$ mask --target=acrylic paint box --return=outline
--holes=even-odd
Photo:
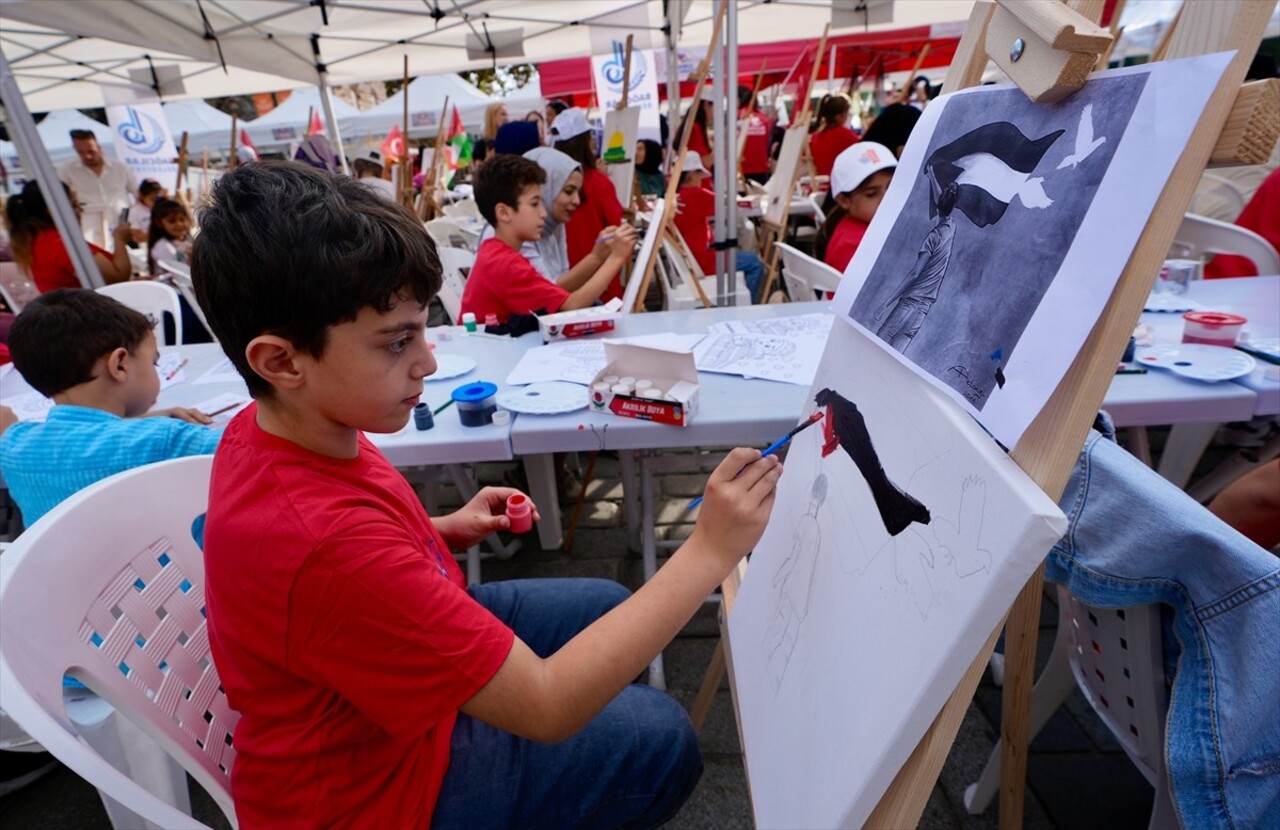
[[[686,351],[673,351],[605,340],[604,346],[607,364],[594,378],[588,389],[590,410],[685,427],[697,409],[699,388],[693,354]]]
[[[622,310],[623,302],[616,298],[605,305],[545,315],[538,318],[544,344],[556,340],[612,331]]]

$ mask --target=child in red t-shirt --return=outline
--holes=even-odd
[[[475,173],[473,184],[477,205],[481,213],[494,229],[494,236],[481,244],[464,289],[461,305],[462,313],[472,312],[480,319],[494,313],[503,324],[513,314],[551,313],[587,307],[595,303],[629,257],[634,246],[634,236],[615,235],[605,267],[600,268],[572,292],[545,278],[520,252],[521,244],[540,240],[547,215],[541,188],[547,176],[537,163],[521,156],[499,155],[481,165]]]
[[[706,597],[760,539],[772,505],[781,464],[753,450],[734,449],[711,476],[693,535],[635,596],[602,579],[494,582],[469,588],[451,554],[511,525],[503,510],[511,488],[486,488],[456,513],[430,520],[413,490],[363,434],[401,431],[436,365],[425,337],[428,303],[440,286],[441,264],[420,220],[354,180],[288,162],[265,161],[237,168],[216,183],[192,255],[193,282],[212,329],[256,400],[227,427],[213,463],[204,547],[207,630],[219,681],[237,712],[231,789],[241,830],[283,827],[376,828],[570,826],[589,818],[600,826],[655,826],[669,819],[692,789],[702,768],[695,735],[680,704],[653,688],[629,685],[702,605]],[[511,173],[514,195],[477,195],[512,249],[541,226],[537,172],[488,164],[481,171]]]
[[[872,142],[860,142],[849,147],[838,156],[833,165],[830,180],[836,206],[826,218],[815,241],[815,254],[827,264],[843,273],[866,232],[886,192],[896,167],[896,159],[886,146]]]
[[[741,158],[741,172],[745,178],[762,184],[766,182],[770,175],[769,156],[769,141],[772,130],[772,122],[765,114],[753,106],[753,97],[752,90],[745,86],[738,86],[739,128],[745,133]]]
[[[835,158],[842,152],[857,141],[857,137],[848,125],[851,109],[849,99],[840,94],[823,96],[818,109],[814,132],[810,137],[810,150],[817,175],[831,175]]]
[[[697,154],[690,152],[684,156],[679,189],[677,193],[677,206],[674,223],[705,276],[717,275],[716,258],[712,225],[715,213],[715,196],[703,186],[706,177],[712,174],[703,167]],[[765,271],[763,261],[752,251],[739,249],[736,253],[737,270],[741,272],[754,302],[758,297]]]

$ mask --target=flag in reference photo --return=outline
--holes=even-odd
[[[405,156],[405,140],[399,125],[393,124],[380,149],[385,159],[395,162],[397,162]]]
[[[939,191],[954,183],[959,187],[956,208],[980,228],[998,222],[1015,196],[1027,208],[1046,208],[1053,203],[1042,187],[1043,177],[1030,176],[1046,152],[1065,131],[1057,130],[1035,140],[1030,139],[1010,122],[995,122],[975,129],[935,151],[926,162],[926,169],[931,169]],[[930,215],[936,215],[935,193],[931,193]]]
[[[306,135],[310,136],[324,133],[324,127],[318,111],[312,109],[309,123]]]
[[[447,146],[447,161],[448,171],[446,177],[446,184],[451,184],[453,177],[458,169],[472,162],[472,142],[466,130],[457,108],[454,107],[446,138]]]

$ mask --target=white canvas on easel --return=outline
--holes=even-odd
[[[813,408],[825,399],[862,429],[834,430],[838,443],[826,444],[823,428],[813,427],[793,439],[770,523],[756,549],[728,623],[733,645],[733,671],[748,777],[757,827],[857,827],[863,824],[1019,590],[1066,527],[1065,516],[966,414],[844,320],[836,319],[810,395]],[[841,402],[822,397],[822,389],[834,392]]]
[[[655,201],[636,259],[631,271],[631,276],[624,289],[623,304],[623,313],[628,314],[634,311],[644,275],[651,261],[657,256],[659,231],[664,224],[663,219],[667,208],[665,200],[660,198]]]
[[[782,226],[792,195],[792,186],[795,180],[802,152],[809,136],[807,128],[802,125],[793,125],[785,133],[777,161],[772,175],[765,186],[763,220],[773,226]]]
[[[606,166],[607,174],[614,185],[620,203],[625,206],[631,205],[635,168],[635,149],[638,137],[641,109],[637,107],[627,107],[623,109],[606,111],[604,125],[604,145],[601,156]]]

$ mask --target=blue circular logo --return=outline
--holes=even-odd
[[[619,85],[623,82],[625,71],[625,48],[623,43],[619,41],[613,41],[613,56],[603,65],[603,74],[608,84]],[[628,84],[628,92],[636,90],[644,79],[647,71],[647,64],[643,51],[639,50],[632,50],[632,69]]]
[[[130,148],[136,152],[144,154],[152,154],[159,150],[164,144],[164,133],[159,123],[151,116],[138,112],[134,107],[125,107],[129,119],[117,127],[117,132]]]

